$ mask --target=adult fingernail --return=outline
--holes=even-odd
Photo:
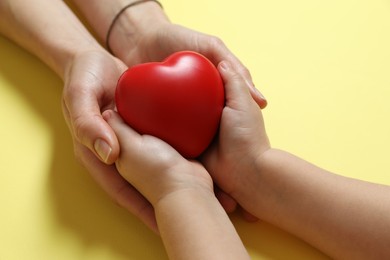
[[[262,93],[255,87],[254,88],[255,90],[261,98],[261,99],[266,100],[266,99]]]
[[[106,142],[100,138],[96,140],[94,144],[94,148],[96,152],[99,156],[101,160],[106,164],[112,151],[112,149],[107,142]]]

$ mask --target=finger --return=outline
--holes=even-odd
[[[261,109],[263,109],[268,105],[268,101],[266,99],[258,89],[254,86],[249,88],[252,97]]]
[[[112,164],[118,156],[119,152],[119,146],[115,134],[105,121],[101,115],[97,104],[91,104],[87,97],[82,101],[80,96],[78,101],[68,102],[68,104],[72,103],[72,105],[65,106],[66,112],[69,116],[69,125],[73,134],[77,141],[87,147],[103,162],[107,164]],[[82,108],[82,111],[78,109],[75,107]]]
[[[226,61],[222,61],[218,66],[220,73],[225,84],[225,94],[227,106],[236,106],[241,104],[245,104],[251,99],[251,95],[249,90],[246,85],[245,80],[239,73],[235,71],[230,62]]]
[[[139,134],[125,123],[118,113],[112,110],[105,110],[102,115],[104,119],[110,126],[114,131],[122,147],[131,147],[136,145],[137,138],[141,137],[140,136]]]
[[[207,45],[203,44],[201,50],[206,57],[210,58],[211,61],[217,66],[221,61],[225,60],[229,62],[233,67],[235,71],[242,75],[248,88],[250,91],[252,97],[261,109],[265,108],[267,105],[267,101],[263,94],[256,88],[253,82],[252,77],[249,71],[241,62],[226,46],[223,41],[216,37],[210,36],[206,36],[208,40],[209,44]]]
[[[246,79],[247,85],[250,90],[252,96],[260,108],[266,108],[267,102],[263,95],[255,88],[249,71],[241,62],[227,47],[222,40],[217,37],[197,32],[181,26],[176,25],[167,27],[168,31],[164,34],[162,34],[164,38],[163,43],[169,42],[169,44],[163,44],[150,56],[163,58],[174,52],[184,50],[193,50],[207,57],[216,66],[223,60],[229,61],[240,74]],[[177,37],[168,37],[173,35]]]
[[[80,93],[70,90],[69,93],[64,96],[64,102],[66,111],[69,115],[71,129],[77,141],[89,148],[101,161],[107,164],[112,164],[116,159],[119,153],[119,147],[118,142],[114,133],[112,130],[102,117],[100,111],[100,107],[97,101],[98,97],[93,93],[88,93],[84,92]],[[72,88],[82,88],[76,85]]]
[[[214,187],[214,192],[216,197],[220,203],[221,205],[227,213],[231,213],[235,211],[237,206],[237,203],[233,198],[223,191],[217,186]]]
[[[103,113],[104,120],[105,119],[115,132],[120,144],[121,154],[125,155],[125,159],[126,163],[122,164],[120,161],[125,162],[120,159],[117,163],[118,170],[125,175],[127,171],[122,172],[119,165],[131,165],[141,167],[140,169],[144,169],[144,165],[151,166],[151,159],[159,165],[163,162],[167,162],[170,164],[171,160],[180,161],[184,159],[172,146],[160,139],[154,136],[146,135],[141,135],[124,122],[118,113],[112,110],[108,110]],[[141,188],[131,181],[131,177],[126,175],[124,177],[138,188]]]
[[[119,144],[113,131],[102,117],[101,113],[103,107],[113,106],[114,92],[116,81],[119,77],[123,68],[120,66],[120,62],[113,60],[110,56],[99,53],[94,54],[88,53],[83,56],[79,57],[68,73],[63,95],[64,112],[68,114],[70,129],[77,141],[87,147],[103,162],[107,164],[111,164],[116,160],[119,153]],[[98,65],[104,63],[104,67]],[[103,68],[110,68],[106,70]]]
[[[234,70],[238,73],[243,77],[248,88],[254,101],[256,102],[261,109],[264,109],[267,105],[267,101],[263,94],[257,89],[253,82],[252,77],[249,71],[234,55],[230,55],[228,59],[225,59],[229,62],[230,62]]]
[[[245,220],[248,222],[256,222],[260,219],[259,218],[250,213],[244,209],[240,207],[241,215],[244,219]]]
[[[94,154],[84,146],[78,145],[79,153],[82,153],[82,164],[86,167],[93,178],[114,201],[120,206],[124,208],[141,220],[145,225],[158,234],[158,230],[153,207],[142,195],[121,176],[113,165],[106,165],[98,160]]]
[[[158,149],[151,149],[150,146],[146,145],[142,136],[125,123],[118,113],[112,110],[107,110],[103,113],[103,117],[114,131],[118,139],[120,146],[120,154],[116,162],[116,166],[118,170],[125,179],[132,184],[138,189],[140,188],[138,181],[136,179],[134,174],[130,174],[133,170],[126,169],[128,165],[130,168],[144,167],[141,165],[150,165],[149,157],[144,155],[150,154],[150,151],[153,151],[156,157]]]

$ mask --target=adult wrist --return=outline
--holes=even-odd
[[[117,18],[112,26],[109,37],[107,41],[113,54],[124,61],[128,54],[139,42],[142,38],[151,31],[156,29],[156,27],[169,23],[169,20],[161,7],[156,1],[146,1],[125,9]],[[116,16],[125,5],[123,5],[112,18],[113,21]],[[109,29],[107,28],[107,33]]]
[[[77,46],[75,45],[64,50],[62,55],[63,57],[61,61],[57,61],[62,64],[59,64],[60,67],[61,65],[60,76],[64,81],[68,77],[72,66],[75,61],[76,60],[83,54],[90,52],[105,52],[105,50],[95,41],[86,41],[85,43]]]

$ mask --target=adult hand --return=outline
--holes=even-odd
[[[185,50],[190,50],[198,52],[207,57],[216,65],[223,60],[227,60],[242,74],[251,93],[254,99],[262,109],[268,104],[265,99],[257,90],[253,85],[250,73],[234,54],[229,50],[221,40],[216,37],[197,32],[171,23],[159,5],[152,1],[148,1],[126,9],[115,23],[109,36],[107,44],[116,56],[123,61],[130,67],[136,64],[152,61],[160,61],[175,52]],[[123,7],[123,1],[112,1],[108,10],[105,2],[97,1],[91,3],[79,0],[74,1],[94,29],[101,41],[107,41],[107,33],[111,25],[114,18]],[[229,212],[233,211],[236,206],[236,202],[222,192],[216,186],[216,193],[224,207]],[[97,15],[100,19],[96,19]]]
[[[109,110],[104,112],[103,116],[116,132],[121,146],[120,156],[116,163],[119,172],[147,198],[154,207],[160,233],[169,257],[173,259],[250,259],[234,227],[213,193],[213,182],[208,172],[199,162],[185,159],[178,152],[165,142],[153,136],[139,134],[124,123],[117,113]],[[188,239],[192,240],[189,244]]]
[[[75,153],[77,158],[86,168],[99,185],[121,206],[125,208],[138,217],[148,226],[153,230],[157,231],[156,222],[154,216],[153,209],[147,200],[125,180],[121,177],[114,164],[112,165],[119,155],[119,145],[115,134],[111,127],[106,123],[101,114],[105,110],[115,108],[114,97],[116,83],[120,75],[127,68],[124,64],[103,50],[94,50],[80,53],[74,57],[65,75],[65,82],[62,101],[63,107],[63,112],[73,138]]]
[[[121,55],[121,59],[129,66],[144,62],[155,61],[160,61],[175,52],[183,50],[191,50],[202,54],[211,60],[217,66],[223,60],[228,61],[242,78],[248,88],[253,100],[257,103],[260,108],[266,108],[267,101],[254,85],[249,71],[241,62],[226,46],[223,41],[216,37],[198,32],[166,21],[160,21],[148,25],[149,30],[143,30],[136,35],[136,40],[131,41],[131,49],[123,55]],[[238,204],[230,196],[216,186],[215,192],[219,200],[227,212],[234,212]],[[246,220],[251,221],[257,220],[243,210],[243,215]]]
[[[218,67],[225,84],[226,105],[223,110],[222,114],[218,139],[202,157],[202,161],[214,180],[221,189],[235,200],[237,191],[243,187],[248,179],[245,172],[239,169],[248,168],[241,165],[253,165],[259,155],[270,148],[270,145],[265,130],[262,114],[260,108],[253,100],[246,86],[245,80],[239,72],[238,73],[229,62],[223,61]]]
[[[244,81],[248,87],[253,98],[260,108],[266,108],[267,102],[263,95],[258,91],[254,85],[249,71],[231,51],[226,46],[219,38],[188,29],[184,27],[167,22],[149,24],[149,29],[144,31],[139,34],[129,50],[126,54],[120,57],[128,66],[144,62],[153,61],[160,61],[175,52],[185,50],[191,50],[202,54],[211,60],[217,66],[223,60],[228,61],[238,73],[242,76]]]

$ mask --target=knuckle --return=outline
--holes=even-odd
[[[75,136],[76,140],[85,145],[87,140],[88,135],[90,135],[93,128],[91,124],[93,122],[97,122],[99,121],[101,116],[97,115],[87,115],[79,114],[81,115],[76,115],[71,118],[71,122],[73,130],[74,138]]]
[[[76,139],[80,142],[82,142],[84,137],[84,135],[87,130],[87,125],[85,116],[79,115],[73,118],[72,119],[73,130]]]
[[[79,93],[82,88],[77,84],[66,84],[63,90],[62,94],[62,98],[66,105],[69,101],[70,102],[76,98],[81,94]]]
[[[232,72],[231,76],[233,80],[239,82],[243,82],[244,80],[244,76],[238,71],[232,71],[231,74]]]
[[[124,164],[120,156],[115,162],[115,165],[118,171],[118,172],[122,172],[126,169],[124,169]]]
[[[211,36],[210,43],[210,44],[212,48],[216,48],[218,49],[220,48],[224,48],[225,46],[224,42],[218,37],[216,36]]]
[[[80,165],[84,166],[88,165],[86,163],[86,153],[84,148],[75,140],[73,142],[73,147],[74,157],[75,159]]]
[[[111,196],[111,198],[116,205],[122,208],[126,208],[126,204],[124,199],[122,198],[125,197],[124,194],[129,187],[129,184],[121,184],[123,185],[119,186]]]
[[[239,68],[238,71],[243,77],[247,77],[249,78],[251,74],[250,75],[250,71],[245,67],[243,66]]]
[[[84,162],[82,154],[79,149],[78,150],[75,146],[74,149],[74,155],[75,161],[79,164],[84,166],[85,165]]]

